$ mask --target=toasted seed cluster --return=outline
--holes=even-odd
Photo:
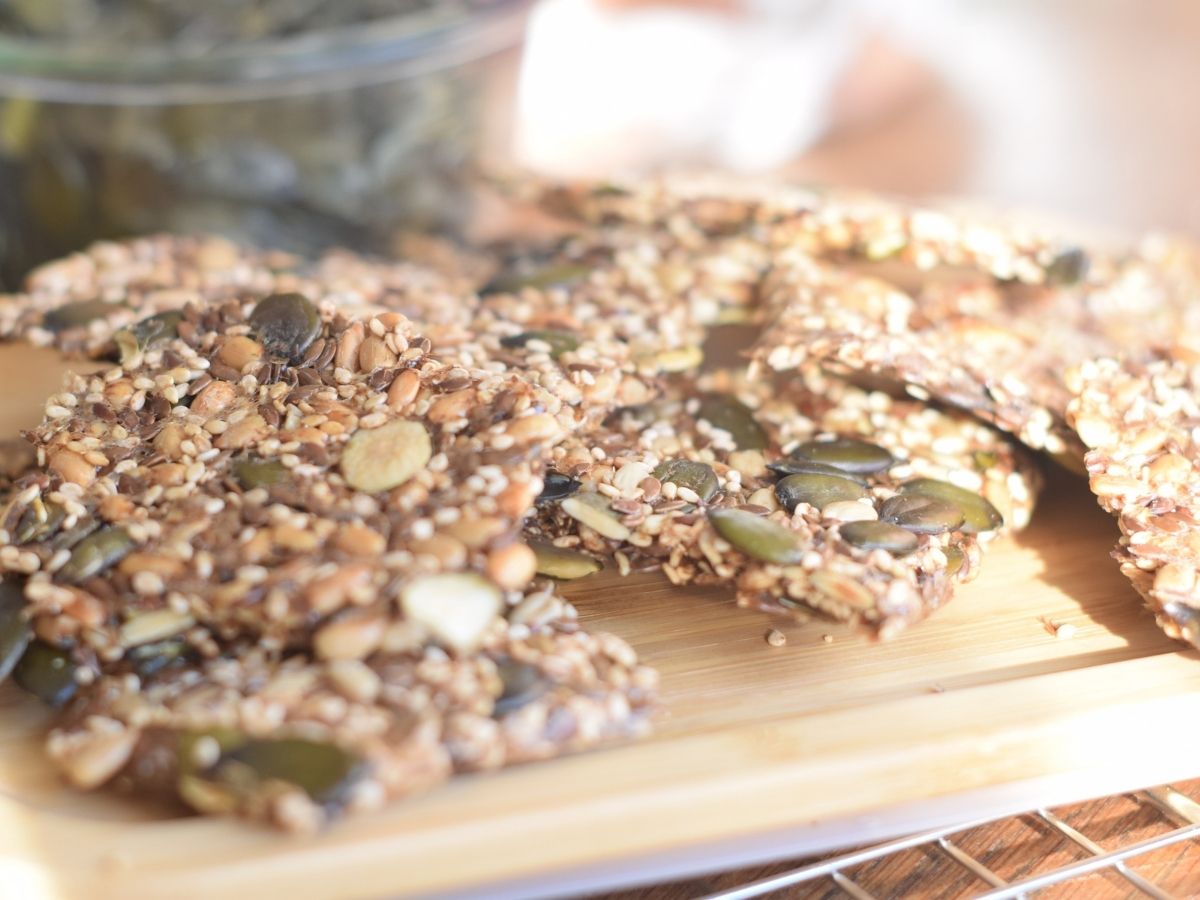
[[[1123,535],[1114,553],[1122,571],[1142,595],[1167,633],[1200,647],[1200,448],[1197,444],[1197,429],[1200,425],[1200,374],[1193,365],[1164,360],[1136,368],[1112,359],[1100,359],[1081,366],[1068,376],[1078,395],[1069,408],[1070,419],[1089,448],[1086,461],[1090,485],[1101,506],[1116,517]]]
[[[986,225],[864,198],[782,190],[738,191],[698,182],[533,188],[528,195],[567,223],[551,242],[517,242],[470,257],[436,251],[437,269],[334,253],[314,262],[207,238],[154,237],[100,245],[34,272],[24,295],[0,298],[0,334],[115,362],[104,374],[76,377],[47,403],[45,420],[0,474],[0,674],[63,711],[47,749],[73,785],[169,793],[201,812],[243,814],[300,830],[435,784],[454,773],[543,758],[641,732],[653,707],[656,677],[621,640],[585,631],[554,585],[602,570],[661,570],[672,582],[728,585],[741,605],[797,617],[829,615],[886,639],[936,609],[977,572],[990,539],[1028,524],[1041,482],[1039,464],[1001,432],[1061,458],[1087,453],[1093,488],[1127,535],[1117,555],[1171,633],[1197,642],[1197,570],[1191,540],[1195,385],[1197,256],[1182,246],[1152,242],[1125,256],[1082,250],[1019,228]],[[758,326],[747,369],[706,368],[705,347],[716,325]],[[1133,363],[1086,362],[1127,348]]]

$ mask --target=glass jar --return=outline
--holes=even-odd
[[[0,285],[12,288],[31,266],[100,239],[157,231],[221,233],[237,240],[309,253],[334,244],[385,253],[404,229],[453,232],[468,210],[473,169],[504,120],[530,0],[489,0],[468,13],[441,8],[315,33],[188,52],[166,45],[92,49],[81,44],[0,36]]]

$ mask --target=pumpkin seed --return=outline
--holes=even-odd
[[[1073,247],[1060,252],[1045,269],[1046,284],[1053,286],[1068,286],[1078,283],[1086,276],[1090,266],[1090,260],[1087,254],[1082,248]]]
[[[867,492],[859,482],[841,476],[811,473],[803,473],[785,477],[775,485],[775,494],[781,506],[791,514],[799,503],[806,503],[820,510],[831,503],[843,501],[854,501],[867,496]]]
[[[581,263],[564,262],[558,264],[548,265],[533,271],[506,272],[499,275],[479,290],[480,294],[515,293],[525,288],[541,289],[566,285],[581,281],[589,275],[591,268]]]
[[[965,554],[958,546],[951,546],[944,550],[947,561],[946,571],[948,575],[953,576],[957,574],[961,569],[965,561]]]
[[[521,708],[545,695],[551,687],[550,683],[537,666],[515,660],[509,657],[504,657],[496,663],[503,686],[503,691],[494,704],[493,715],[502,716]]]
[[[566,353],[578,349],[580,343],[578,337],[568,332],[552,330],[532,330],[505,337],[500,339],[500,344],[507,348],[523,348],[532,342],[539,342],[548,346],[550,356],[555,359]]]
[[[798,459],[785,459],[766,464],[769,470],[781,476],[800,474],[816,474],[827,475],[852,480],[864,486],[868,484],[866,479],[853,473],[827,464]]]
[[[66,704],[75,694],[78,686],[75,677],[76,667],[68,652],[34,639],[28,646],[12,673],[14,681],[21,688],[37,697],[51,707],[59,708]]]
[[[792,459],[805,460],[832,466],[846,472],[861,475],[865,475],[883,471],[895,464],[895,459],[889,451],[875,444],[852,437],[839,437],[828,440],[806,442],[795,448],[790,455]]]
[[[218,780],[238,790],[248,788],[252,790],[265,781],[282,781],[300,788],[318,804],[335,806],[345,800],[347,789],[365,772],[365,765],[359,758],[332,744],[296,738],[252,739],[225,753],[215,767],[214,774]],[[242,781],[247,771],[251,777]]]
[[[767,518],[740,509],[716,509],[709,512],[709,519],[717,533],[734,547],[747,555],[760,560],[783,565],[797,563],[803,555],[804,550],[799,541],[797,534],[784,526]]]
[[[581,482],[557,471],[547,471],[543,478],[543,490],[535,502],[540,505],[561,500],[577,492],[581,486]]]
[[[361,429],[355,432],[345,447],[340,465],[341,471],[351,488],[372,493],[389,490],[407,481],[426,466],[432,456],[432,445],[428,432],[420,422],[409,420],[396,420],[373,429]]]
[[[178,326],[182,319],[182,312],[177,310],[169,310],[143,319],[128,328],[117,332],[113,337],[119,352],[119,362],[124,365],[140,351],[178,336]]]
[[[902,494],[889,498],[880,505],[879,518],[917,534],[940,534],[958,529],[964,522],[965,517],[963,511],[955,504],[931,497],[914,494]]]
[[[497,586],[480,575],[468,573],[454,573],[424,576],[402,587],[400,599],[402,609],[407,617],[421,625],[441,643],[461,653],[467,653],[476,650],[499,614],[503,605],[503,595]]]
[[[70,557],[59,573],[61,579],[68,582],[79,582],[101,573],[125,557],[135,547],[135,542],[124,529],[113,527],[106,527],[89,535],[76,545]]]
[[[257,304],[249,319],[249,323],[268,353],[294,363],[299,362],[310,345],[315,341],[321,330],[321,320],[316,307],[302,295],[295,292],[269,295]]]
[[[853,546],[866,550],[883,549],[898,557],[914,552],[919,547],[919,539],[916,534],[891,523],[879,521],[856,521],[843,524],[839,527],[839,533],[842,539]]]
[[[999,461],[999,455],[994,451],[975,451],[972,455],[973,462],[977,470],[981,471],[985,471],[997,465]]]
[[[24,613],[26,605],[21,587],[10,579],[0,580],[0,684],[8,677],[24,653],[32,637],[32,626]]]
[[[681,488],[687,488],[695,492],[702,501],[709,501],[718,491],[720,486],[717,476],[710,466],[700,462],[683,459],[671,459],[663,462],[653,470],[653,477],[664,483],[670,482]]]
[[[960,530],[969,534],[990,531],[1001,527],[1004,522],[1002,515],[987,499],[975,493],[947,482],[929,478],[920,478],[906,483],[900,487],[901,495],[918,495],[945,501],[959,507],[965,518]]]
[[[47,312],[43,318],[42,327],[53,334],[74,328],[83,327],[106,316],[113,310],[126,307],[124,303],[111,303],[96,298],[67,304]]]
[[[619,541],[628,540],[632,533],[629,528],[620,522],[616,513],[612,511],[607,500],[596,492],[583,492],[570,497],[562,501],[561,506],[562,510],[581,523],[591,528],[604,537]]]
[[[531,541],[530,545],[535,552],[536,560],[536,572],[541,575],[563,580],[573,580],[598,572],[602,567],[599,561],[587,554],[566,548],[561,548],[547,542]]]
[[[183,639],[179,638],[139,645],[128,650],[125,656],[140,677],[147,678],[184,660],[189,652],[189,646]]]
[[[243,489],[250,490],[261,487],[266,488],[281,482],[288,474],[288,468],[277,460],[270,460],[259,458],[247,457],[233,461],[231,469],[233,476]]]
[[[713,426],[729,433],[740,450],[765,449],[768,444],[767,435],[755,419],[752,410],[730,395],[709,394],[701,398],[698,414],[700,418],[706,420]]]
[[[51,501],[43,502],[40,497],[34,500],[22,515],[15,530],[15,543],[22,544],[43,540],[56,533],[66,517],[66,512],[63,507]]]

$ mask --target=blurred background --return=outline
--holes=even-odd
[[[1200,122],[1191,88],[1200,74],[1200,4],[1183,0],[931,0],[902,4],[869,0],[457,0],[209,0],[0,0],[0,286],[13,287],[31,265],[97,239],[158,230],[209,231],[306,252],[336,243],[368,251],[395,253],[414,228],[461,236],[478,212],[473,185],[478,172],[519,166],[554,175],[593,176],[708,167],[922,197],[967,197],[1124,234],[1154,227],[1198,234]]]

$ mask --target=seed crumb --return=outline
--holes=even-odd
[[[780,647],[786,645],[787,641],[786,635],[781,631],[775,628],[769,628],[765,635],[765,639],[768,644],[773,647]]]
[[[822,634],[822,641],[827,644],[832,644],[834,640],[833,635],[829,634]]]

